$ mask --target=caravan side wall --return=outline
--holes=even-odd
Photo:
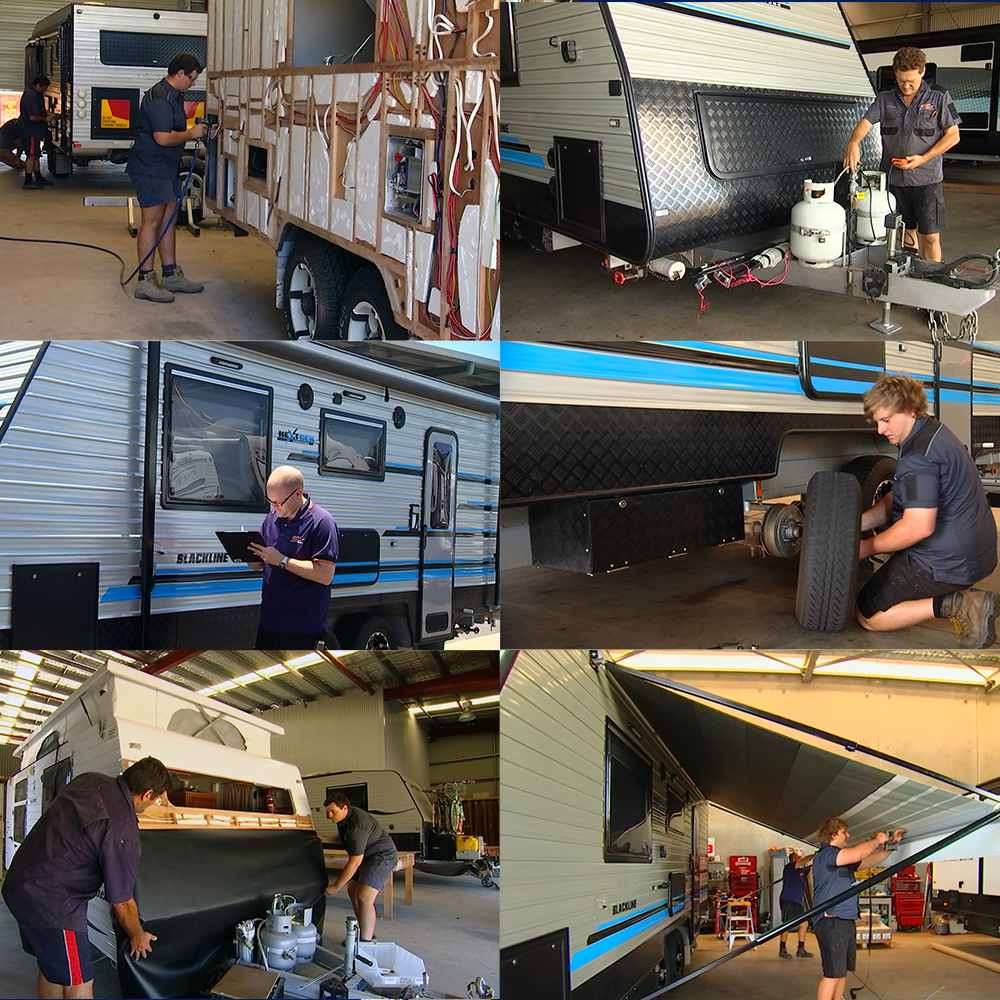
[[[518,58],[518,85],[504,87],[502,106],[503,210],[636,263],[722,241],[785,227],[806,177],[832,178],[839,170],[847,140],[874,93],[836,3],[778,5],[762,3],[684,4],[684,11],[667,4],[605,3],[578,5],[516,5],[515,29]],[[877,164],[877,135],[863,146],[866,165]],[[566,45],[575,46],[575,58],[567,59]]]
[[[589,665],[584,651],[521,651],[502,691],[500,761],[503,789],[500,816],[505,878],[514,889],[504,902],[501,936],[501,969],[511,976],[510,956],[536,939],[568,930],[568,954],[573,1000],[591,1000],[651,990],[659,981],[655,969],[672,945],[692,945],[693,833],[691,801],[696,793],[683,785],[675,765],[656,746],[652,736],[612,691],[606,676]],[[610,846],[604,830],[607,809],[606,734],[609,719],[636,755],[652,763],[651,842],[647,844],[649,860],[623,864],[604,860]],[[540,976],[536,988],[521,995],[533,1000],[559,979],[558,949],[542,948],[541,966],[526,961]],[[515,983],[502,981],[501,992],[511,994]]]

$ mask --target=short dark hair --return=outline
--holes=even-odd
[[[350,801],[344,793],[340,792],[333,792],[324,800],[324,808],[334,805],[340,808],[351,805]]]
[[[137,796],[141,796],[147,791],[152,790],[155,795],[159,795],[170,787],[172,781],[169,773],[161,761],[153,757],[147,756],[129,767],[122,775],[132,793]]]
[[[47,87],[50,85],[50,79],[44,74],[37,74],[31,81],[31,86],[40,85]]]
[[[171,60],[167,67],[168,75],[174,75],[180,72],[187,74],[196,71],[200,73],[204,68],[198,59],[194,56],[188,53],[178,53]]]
[[[926,67],[926,58],[925,54],[921,49],[910,46],[906,46],[899,49],[894,56],[892,65],[894,70],[906,71],[917,70],[924,70]]]

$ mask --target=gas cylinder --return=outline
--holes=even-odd
[[[258,935],[259,944],[267,965],[271,970],[291,970],[297,962],[298,937],[292,928],[293,920],[292,916],[272,911],[267,914],[265,927],[261,929]]]
[[[830,267],[842,254],[843,241],[846,231],[846,213],[843,207],[834,201],[834,183],[815,182],[811,179],[805,179],[803,200],[793,206],[790,230],[790,252],[801,262],[809,266]]]
[[[317,928],[314,924],[294,922],[292,926],[292,931],[296,938],[297,944],[297,963],[303,963],[311,960],[317,948],[320,936]]]
[[[896,209],[896,198],[887,190],[887,176],[885,172],[875,171],[864,171],[862,175],[861,189],[853,195],[856,214],[855,234],[858,242],[868,245],[884,242],[886,237],[885,216]]]

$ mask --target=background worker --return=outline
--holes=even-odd
[[[46,110],[44,94],[51,81],[43,73],[35,76],[22,95],[20,102],[20,114],[18,120],[18,126],[22,139],[22,147],[25,153],[24,169],[25,173],[22,188],[30,190],[36,190],[52,185],[52,182],[43,178],[40,171],[40,158],[43,145],[48,135],[48,123],[55,119],[55,115]]]
[[[251,543],[249,547],[261,562],[249,562],[252,568],[264,570],[259,624],[255,648],[263,650],[313,649],[326,638],[331,585],[339,555],[339,541],[336,523],[330,514],[304,494],[302,473],[293,466],[282,466],[272,471],[265,488],[271,508],[260,529],[263,545]]]
[[[924,52],[914,47],[902,47],[892,59],[897,88],[880,92],[852,133],[845,153],[844,166],[855,172],[860,161],[860,143],[875,123],[881,123],[882,157],[880,169],[887,174],[889,191],[896,197],[897,211],[902,215],[906,231],[906,245],[916,250],[920,235],[920,252],[927,260],[942,261],[940,233],[947,229],[943,191],[943,154],[960,141],[959,126],[961,120],[948,91],[929,86],[925,81],[926,61]]]
[[[935,617],[951,619],[964,648],[984,648],[994,644],[998,594],[970,588],[992,572],[997,564],[997,528],[975,463],[955,435],[929,414],[927,399],[921,384],[910,377],[884,375],[863,395],[865,416],[876,423],[879,432],[900,449],[892,490],[861,516],[861,531],[887,526],[881,533],[860,540],[859,556],[862,560],[876,553],[893,553],[860,590],[857,600],[857,619],[864,628],[874,631],[897,630]]]
[[[188,129],[182,95],[194,85],[203,67],[197,58],[187,53],[179,53],[169,62],[167,76],[146,92],[139,106],[135,140],[127,161],[126,170],[134,184],[142,216],[137,242],[138,259],[141,263],[160,239],[157,249],[162,267],[162,279],[157,283],[154,268],[154,255],[141,264],[135,298],[158,302],[173,302],[175,293],[195,293],[203,291],[203,284],[189,280],[176,262],[174,205],[181,194],[180,161],[187,142],[205,137],[207,125],[198,123]]]
[[[801,849],[790,849],[789,859],[783,870],[782,887],[779,899],[782,924],[786,923],[805,912],[806,888],[809,867],[808,860]],[[798,943],[796,957],[810,958],[814,956],[805,949],[805,940],[809,925],[809,921],[804,921],[797,926]],[[791,959],[791,954],[787,951],[786,944],[788,932],[780,934],[779,957]]]
[[[0,161],[9,166],[19,171],[23,171],[24,165],[20,157],[20,151],[22,147],[22,141],[17,118],[12,118],[0,126]]]
[[[137,960],[149,954],[157,937],[143,929],[133,891],[141,850],[137,818],[170,784],[170,775],[157,758],[145,757],[116,778],[97,773],[82,773],[57,793],[18,848],[2,886],[3,898],[19,925],[24,950],[38,959],[38,996],[44,1000],[93,997],[93,973],[87,931],[87,904],[104,887],[104,895],[130,939],[129,952]]]
[[[375,818],[365,811],[353,806],[343,793],[335,792],[325,799],[326,816],[337,824],[338,839],[348,854],[348,860],[335,881],[324,890],[327,895],[333,895],[346,884],[353,909],[358,921],[360,941],[373,942],[376,917],[374,904],[378,894],[398,864],[398,856],[394,843]],[[336,842],[331,838],[320,838],[327,843]]]
[[[891,852],[882,848],[888,842],[899,843],[906,831],[898,828],[891,838],[884,832],[873,833],[870,840],[851,848],[845,847],[850,836],[847,824],[837,816],[823,821],[817,833],[823,844],[813,857],[812,868],[814,907],[854,886],[854,872],[864,863],[866,868],[876,867],[888,858]],[[847,971],[854,971],[856,964],[856,921],[860,915],[858,897],[854,896],[829,908],[813,924],[824,969],[817,988],[817,1000],[842,1000]]]

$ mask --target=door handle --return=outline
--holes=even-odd
[[[419,519],[420,503],[412,503],[409,505],[408,524],[409,530],[416,530],[419,524]]]

